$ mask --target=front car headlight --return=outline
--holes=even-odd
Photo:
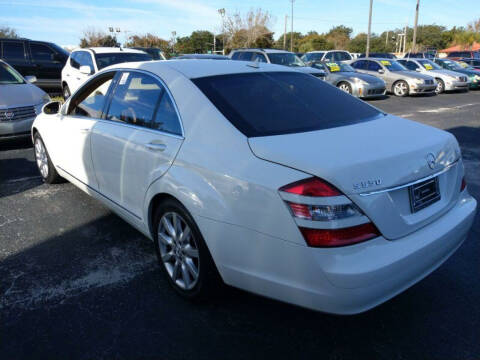
[[[370,84],[362,79],[358,78],[357,78],[355,78],[353,79],[355,83],[362,85],[367,85]]]
[[[417,78],[413,81],[418,85],[419,85],[424,83],[424,80],[423,79],[419,79]]]
[[[473,78],[475,81],[480,81],[480,76],[478,75],[474,75]]]

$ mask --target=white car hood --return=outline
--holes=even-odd
[[[36,86],[29,84],[12,84],[8,85],[0,85],[0,109],[15,107],[27,106],[40,104],[45,93],[45,92]]]

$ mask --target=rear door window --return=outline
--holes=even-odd
[[[373,61],[367,61],[368,65],[367,70],[370,71],[377,71],[381,69],[381,67],[377,62]]]
[[[366,69],[366,65],[367,65],[365,60],[360,60],[355,62],[351,65],[356,69],[364,70]]]
[[[379,111],[367,104],[310,75],[297,72],[258,72],[254,73],[231,74],[199,78],[192,80],[196,85],[228,120],[240,131],[248,137],[266,136],[319,130],[355,124],[368,121],[381,115]]]
[[[55,52],[47,46],[42,44],[32,43],[30,43],[30,48],[33,60],[35,61],[42,62],[53,62],[54,58]]]
[[[24,43],[20,41],[4,41],[3,44],[3,58],[8,64],[8,61],[26,61]]]

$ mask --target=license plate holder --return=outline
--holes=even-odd
[[[439,190],[438,177],[435,177],[410,186],[409,189],[410,204],[412,213],[417,212],[423,209],[440,200],[441,196]]]

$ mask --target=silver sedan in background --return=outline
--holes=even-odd
[[[6,63],[0,60],[0,140],[5,139],[21,137],[29,137],[31,126],[37,114],[39,114],[44,104],[50,101],[50,98],[42,89],[30,83],[37,81],[35,76],[28,76],[24,78],[15,70]]]
[[[468,91],[470,84],[468,77],[464,74],[449,70],[443,68],[429,59],[417,58],[398,59],[398,61],[409,70],[429,75],[434,77],[437,83],[436,93],[439,94],[445,91],[462,90]]]
[[[325,71],[326,73],[325,81],[354,96],[362,98],[378,97],[385,94],[386,90],[386,82],[375,76],[358,72],[348,64],[337,62],[316,62],[311,65]]]
[[[351,64],[357,71],[379,77],[385,81],[387,86],[387,92],[392,92],[394,95],[402,97],[415,94],[435,93],[437,85],[435,79],[431,76],[411,71],[407,69],[396,60],[391,59],[371,58],[363,58],[353,61]]]

